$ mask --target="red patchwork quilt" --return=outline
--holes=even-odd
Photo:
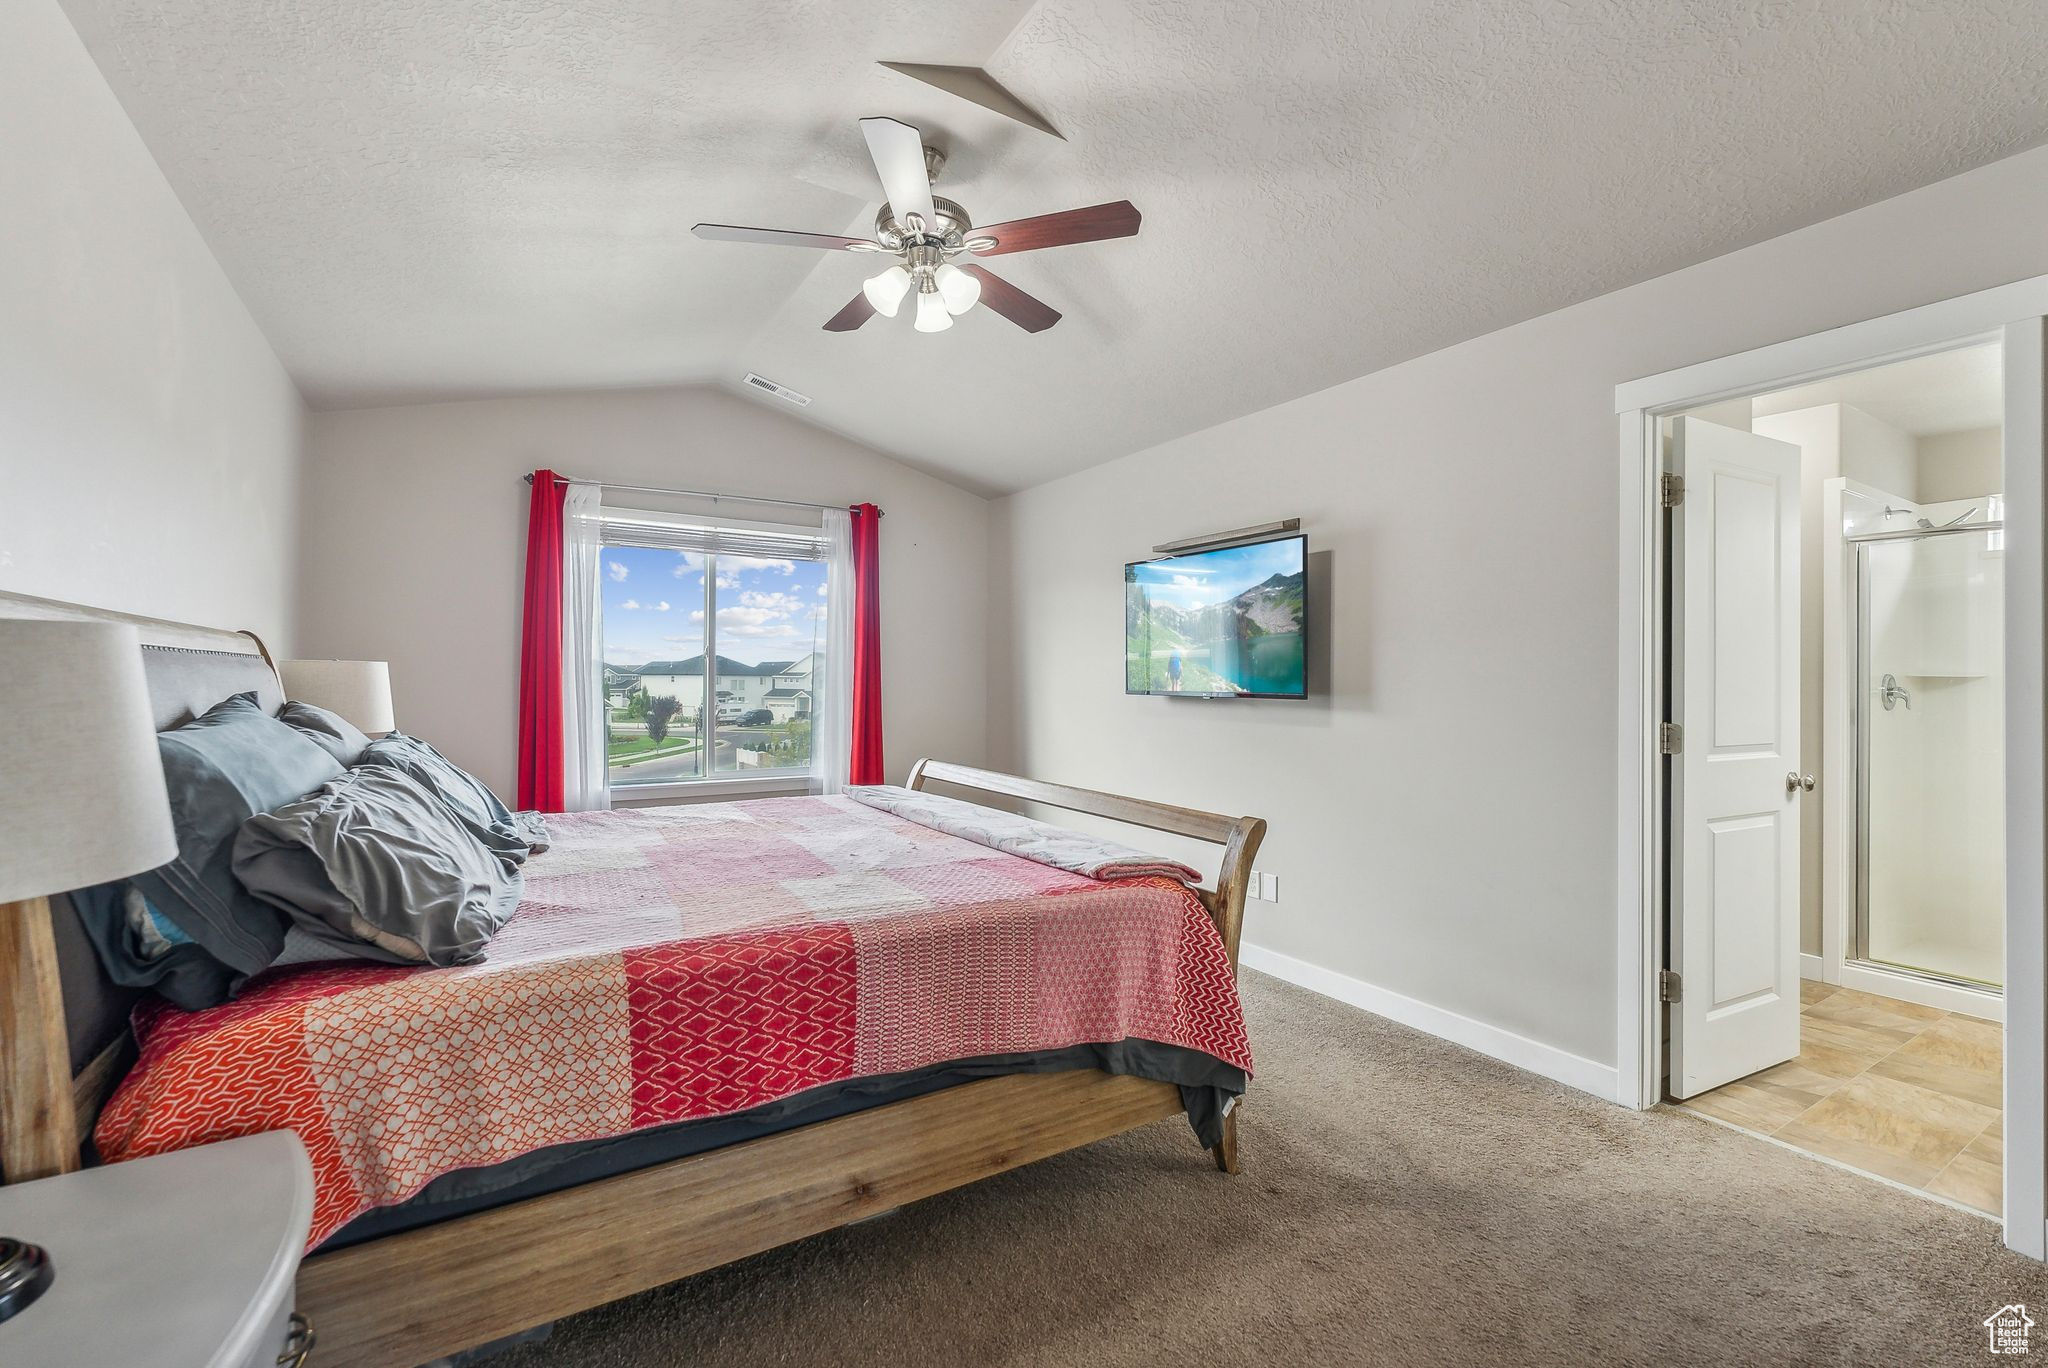
[[[135,1014],[141,1056],[100,1117],[94,1137],[103,1159],[117,1161],[280,1128],[297,1132],[312,1158],[317,1196],[309,1248],[369,1208],[402,1202],[442,1172],[502,1162],[537,1148],[749,1109],[816,1086],[981,1056],[1137,1038],[1190,1048],[1250,1070],[1245,1024],[1223,944],[1199,899],[1170,878],[1097,881],[992,849],[832,796],[551,816],[552,849],[528,862],[523,902],[478,965],[439,969],[330,964],[261,975],[234,1002],[191,1014],[153,999]]]

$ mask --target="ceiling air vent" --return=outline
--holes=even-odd
[[[754,373],[748,372],[745,377],[745,382],[750,386],[774,395],[800,407],[807,406],[812,402],[811,398],[785,386]]]

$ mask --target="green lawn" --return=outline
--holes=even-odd
[[[644,736],[630,737],[615,737],[608,742],[607,757],[609,761],[640,757],[651,758],[654,753],[671,754],[686,753],[695,749],[697,744],[694,739],[680,739],[672,736],[659,743],[655,742]]]

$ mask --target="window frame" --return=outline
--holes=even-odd
[[[703,594],[702,695],[698,710],[705,770],[698,777],[637,783],[612,781],[607,756],[607,786],[613,806],[714,794],[807,792],[818,786],[819,774],[815,746],[805,767],[779,767],[771,773],[717,770],[717,552],[704,552]],[[820,554],[810,558],[825,567],[827,593],[831,592],[829,560],[822,530],[805,524],[734,519],[607,504],[601,510],[605,522],[631,522],[771,534],[816,536]],[[601,541],[600,551],[616,546],[638,549],[674,550],[660,542]],[[608,746],[611,721],[609,695],[599,690]],[[601,614],[596,666],[604,668],[604,637]],[[811,714],[814,718],[818,706],[813,688]]]

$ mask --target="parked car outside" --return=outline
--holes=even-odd
[[[773,713],[767,708],[758,708],[746,712],[738,721],[738,725],[749,726],[762,726],[771,725],[773,720]]]

